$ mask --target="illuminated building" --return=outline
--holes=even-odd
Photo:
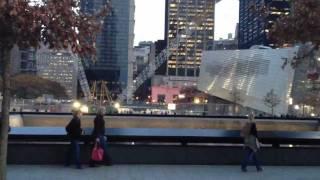
[[[263,45],[273,47],[278,46],[274,44],[268,39],[268,33],[274,23],[279,17],[281,15],[288,15],[290,12],[290,0],[240,0],[239,23],[239,49],[247,49],[254,45]],[[266,14],[262,13],[264,8],[266,9]]]
[[[199,69],[201,62],[201,58],[202,50],[212,50],[214,42],[214,24],[215,0],[167,0],[166,25],[166,40],[171,54],[168,58],[167,67],[167,74],[170,76],[176,76],[195,77],[199,76]],[[177,38],[181,41],[177,44]]]
[[[76,98],[77,89],[78,65],[78,57],[69,52],[65,51],[55,51],[44,48],[42,48],[37,51],[37,75],[45,79],[48,79],[60,83],[66,89],[66,93],[70,99],[72,98]]]

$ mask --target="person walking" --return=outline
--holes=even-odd
[[[244,148],[245,156],[241,165],[241,169],[243,172],[247,172],[247,166],[250,161],[253,161],[254,165],[255,165],[258,172],[262,171],[263,170],[257,158],[257,153],[260,148],[260,144],[258,139],[258,135],[255,121],[254,120],[254,115],[252,112],[249,116],[248,122],[245,125],[242,129],[241,131],[241,135],[244,139]]]
[[[80,160],[80,144],[79,146],[81,135],[83,132],[82,128],[81,127],[81,123],[80,119],[81,115],[81,111],[77,110],[76,110],[74,111],[73,112],[73,117],[66,127],[67,135],[70,140],[70,145],[67,151],[66,156],[65,166],[69,166],[70,164],[71,159],[73,158],[75,161],[77,169],[82,169],[81,163]]]
[[[103,150],[103,160],[102,162],[106,165],[111,165],[111,159],[109,155],[106,150],[107,150],[107,138],[105,135],[105,125],[104,114],[102,110],[99,110],[94,120],[94,128],[92,132],[93,142],[95,146],[96,142]],[[91,159],[90,162],[90,167],[94,167],[96,163],[95,161]]]

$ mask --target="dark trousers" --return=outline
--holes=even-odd
[[[80,149],[79,140],[76,140],[72,139],[66,154],[66,158],[64,159],[66,159],[65,164],[67,166],[69,166],[72,159],[75,161],[77,168],[81,168],[80,157]]]
[[[245,157],[243,161],[241,166],[242,168],[242,170],[246,170],[246,168],[248,164],[248,163],[253,162],[257,169],[257,170],[261,170],[261,166],[257,158],[256,153],[257,152],[254,152],[251,148],[247,147],[245,147]]]
[[[111,159],[107,151],[107,137],[103,135],[101,135],[97,137],[99,140],[99,145],[104,151],[104,159],[102,163],[104,163],[106,165],[111,165]],[[90,166],[94,166],[96,162],[91,159],[90,162]],[[94,143],[96,143],[95,141]]]

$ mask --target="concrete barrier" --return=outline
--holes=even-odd
[[[197,146],[161,145],[119,145],[113,144],[108,146],[108,150],[114,164],[176,164],[199,165],[239,165],[243,157],[243,148],[240,146]],[[63,165],[65,157],[65,153],[68,147],[68,144],[22,144],[10,143],[8,147],[8,164],[59,164]],[[263,165],[278,165],[287,166],[296,165],[303,166],[307,165],[314,166],[319,166],[320,164],[319,148],[308,148],[304,147],[286,148],[274,148],[268,147],[262,149],[258,156]],[[88,164],[92,146],[82,144],[81,149],[81,163]]]
[[[237,130],[241,129],[241,128],[246,121],[245,119],[227,118],[208,118],[186,117],[163,117],[141,116],[105,116],[106,124],[107,128],[181,128],[204,129],[216,129]],[[318,121],[312,120],[303,120],[299,121],[295,120],[280,120],[261,119],[257,120],[257,130],[270,131],[318,131]],[[33,126],[37,127],[41,126],[48,127],[65,127],[72,117],[71,115],[48,115],[22,114],[22,118],[23,122],[18,125],[27,126]],[[93,122],[94,116],[83,116],[81,119],[82,127],[93,127]]]

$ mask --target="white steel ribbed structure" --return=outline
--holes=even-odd
[[[270,90],[273,89],[275,93],[280,99],[280,104],[274,108],[276,114],[287,114],[288,108],[288,104],[291,93],[294,71],[294,69],[289,65],[287,65],[282,68],[285,62],[293,58],[298,48],[287,48],[283,49],[261,49],[239,50],[211,51],[207,51],[203,52],[201,69],[197,88],[212,95],[232,102],[232,97],[230,94],[236,89],[240,94],[242,100],[239,103],[240,105],[268,113],[270,113],[270,108],[265,105],[263,99]]]

